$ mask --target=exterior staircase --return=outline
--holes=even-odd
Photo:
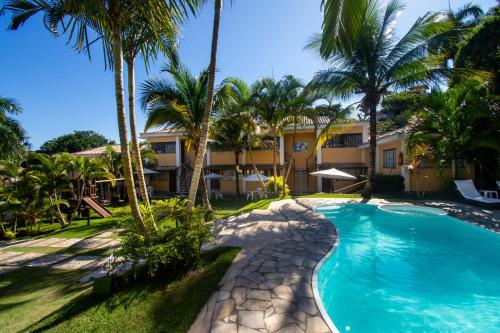
[[[294,172],[294,194],[305,194],[309,192],[309,176],[308,169],[306,168],[302,168],[300,169],[295,169]]]
[[[189,192],[189,187],[190,187],[193,170],[190,166],[183,165],[180,170],[180,174],[179,175],[180,179],[180,183],[179,194],[183,196],[187,196]]]

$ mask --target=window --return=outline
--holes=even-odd
[[[387,168],[392,169],[396,167],[396,149],[391,149],[387,150],[384,150],[383,153],[383,168]]]
[[[297,142],[293,144],[293,151],[296,152],[300,152],[307,151],[308,149],[308,143],[306,142]]]
[[[152,143],[152,148],[157,154],[174,153],[176,152],[176,143],[174,142],[155,142],[157,143]]]
[[[353,147],[357,147],[362,144],[362,134],[360,133],[356,133],[352,134],[344,134],[334,135],[329,138],[323,145],[322,148],[334,148]]]

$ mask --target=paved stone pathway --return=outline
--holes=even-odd
[[[308,209],[303,207],[293,200],[284,200],[270,204],[270,209],[263,211],[256,211],[226,220],[217,221],[215,229],[216,239],[210,246],[237,246],[243,248],[221,282],[219,291],[213,295],[189,331],[199,333],[211,332],[216,333],[233,332],[244,333],[269,332],[325,333],[330,331],[320,313],[314,298],[312,286],[313,271],[316,265],[334,244],[336,237],[335,229],[329,221]]]
[[[26,266],[31,267],[49,267],[59,269],[71,270],[82,269],[97,269],[104,265],[107,261],[108,257],[95,256],[73,255],[69,253],[48,254],[22,251],[21,253],[18,248],[42,247],[59,248],[62,252],[66,249],[72,248],[81,249],[111,249],[119,247],[119,241],[112,238],[116,231],[106,231],[84,239],[78,238],[61,238],[55,237],[51,238],[20,240],[0,243],[0,274],[9,272],[20,267]]]

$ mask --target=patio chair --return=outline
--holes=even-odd
[[[472,203],[481,204],[487,206],[500,206],[500,199],[487,198],[483,196],[481,196],[474,185],[473,181],[470,179],[468,180],[456,180],[455,183],[459,192],[464,198]]]
[[[500,190],[500,181],[496,181],[496,185],[498,189],[499,188]]]
[[[216,200],[217,199],[223,199],[223,195],[221,191],[219,190],[215,190],[213,192]]]

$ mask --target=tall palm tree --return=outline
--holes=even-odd
[[[22,107],[14,99],[2,97],[0,95],[0,159],[4,159],[16,157],[19,158],[22,154],[24,150],[23,144],[25,133],[19,122],[9,115],[16,115],[22,112]]]
[[[197,77],[194,77],[187,68],[181,65],[175,66],[171,64],[164,71],[168,73],[172,80],[152,79],[146,80],[141,87],[141,101],[142,107],[147,111],[147,118],[145,126],[145,131],[152,128],[175,129],[182,131],[187,138],[186,147],[188,149],[194,148],[195,155],[200,154],[204,115],[206,108],[209,79],[209,74],[207,70],[202,71]],[[203,180],[197,182],[203,189],[203,197],[206,210],[210,213],[212,210],[204,184]]]
[[[44,12],[44,24],[52,33],[57,34],[61,25],[64,32],[69,31],[69,38],[75,38],[75,45],[80,48],[88,48],[91,43],[88,36],[92,36],[87,29],[93,29],[107,43],[111,44],[111,54],[113,61],[116,107],[125,181],[132,213],[139,230],[149,244],[150,234],[141,214],[133,181],[133,174],[129,149],[125,110],[124,106],[123,61],[123,50],[122,37],[127,27],[127,20],[133,15],[135,20],[139,20],[155,31],[159,31],[166,23],[171,22],[193,10],[200,2],[196,0],[172,0],[168,1],[160,0],[129,1],[107,0],[90,0],[86,1],[72,0],[53,0],[49,1],[27,0],[8,0],[5,9],[14,13],[9,29],[15,30],[38,12]]]
[[[174,39],[176,26],[168,23],[160,32],[155,31],[151,26],[144,26],[140,19],[133,16],[127,22],[125,31],[123,36],[124,58],[127,65],[128,93],[129,120],[131,135],[131,152],[134,159],[141,197],[145,205],[149,207],[149,201],[142,162],[141,151],[139,143],[137,139],[138,135],[136,127],[135,114],[135,64],[137,56],[140,54],[147,69],[150,60],[155,59],[160,51],[166,53],[169,59],[174,59],[175,47]]]
[[[198,147],[198,151],[195,158],[195,162],[188,197],[187,211],[191,211],[194,205],[201,174],[203,170],[203,163],[208,140],[210,117],[212,110],[213,99],[215,84],[217,60],[217,55],[219,32],[220,20],[222,8],[222,0],[214,0],[214,21],[213,25],[212,38],[210,62],[208,71],[209,75],[208,80],[207,96],[205,108],[203,115],[201,127],[201,133]]]
[[[339,48],[333,48],[323,56],[331,65],[330,69],[319,71],[309,85],[330,94],[344,98],[351,98],[358,94],[362,95],[361,104],[364,110],[369,110],[370,128],[370,155],[367,186],[365,190],[365,195],[370,195],[374,184],[376,160],[377,123],[376,116],[377,107],[382,97],[392,90],[398,90],[424,84],[431,85],[436,82],[440,82],[452,74],[460,71],[442,67],[443,57],[432,53],[429,46],[451,28],[450,23],[442,21],[439,13],[428,14],[418,19],[406,34],[399,38],[393,33],[393,23],[403,6],[396,0],[391,0],[384,9],[380,8],[377,2],[370,2],[363,15],[362,27],[357,34],[352,45],[352,51]],[[322,43],[327,36],[323,34],[315,37],[308,46],[320,52]]]

